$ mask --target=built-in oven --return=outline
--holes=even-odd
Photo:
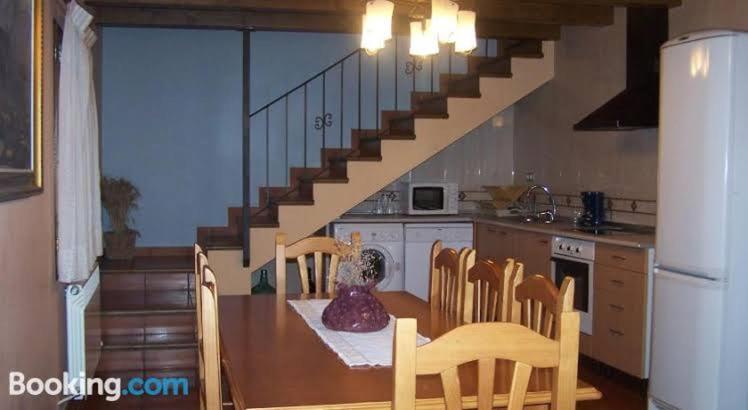
[[[593,291],[595,242],[563,237],[554,237],[552,245],[551,272],[552,279],[559,288],[566,277],[574,278],[574,309],[580,313],[580,331],[591,336],[593,332]]]

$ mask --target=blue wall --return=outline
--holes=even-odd
[[[241,151],[236,149],[242,138],[241,123],[242,38],[240,32],[153,29],[107,28],[103,31],[102,94],[102,166],[104,175],[127,177],[138,187],[142,195],[139,209],[135,214],[135,226],[140,232],[139,246],[174,246],[191,244],[195,238],[197,225],[226,225],[226,205],[241,203]]]

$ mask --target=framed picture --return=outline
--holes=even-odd
[[[42,191],[42,35],[43,0],[0,0],[0,201],[4,201],[21,198],[37,194]]]

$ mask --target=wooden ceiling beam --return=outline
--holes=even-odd
[[[280,13],[341,14],[360,15],[364,12],[363,1],[355,0],[88,0],[89,4],[99,7],[138,7],[162,9],[172,8],[194,10],[235,11],[247,11]],[[613,7],[597,5],[560,4],[527,2],[523,3],[516,0],[473,0],[463,3],[465,8],[477,10],[479,18],[500,21],[548,24],[601,26],[613,23]],[[395,14],[406,17],[414,14],[414,7],[398,3],[395,9]],[[427,15],[430,11],[430,4],[428,0],[422,0],[415,13]]]
[[[348,33],[360,33],[362,20],[343,15],[308,13],[277,13],[242,11],[187,10],[169,8],[97,7],[96,23],[109,26],[177,27],[182,28],[246,29],[274,31],[327,32]],[[478,37],[491,38],[522,38],[548,40],[554,40],[560,38],[560,26],[551,24],[534,24],[507,22],[479,19],[476,25]],[[409,35],[409,20],[403,17],[393,19],[393,32],[402,35]]]
[[[674,7],[678,7],[682,4],[682,0],[517,0],[521,4],[526,4],[530,3],[541,4],[568,5],[583,6],[581,5],[594,6],[623,7],[666,7],[670,8]]]

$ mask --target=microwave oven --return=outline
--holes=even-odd
[[[438,183],[409,183],[403,184],[400,201],[402,210],[404,214],[415,215],[433,215],[458,214],[458,204],[459,196],[458,185],[454,183],[436,182]]]

